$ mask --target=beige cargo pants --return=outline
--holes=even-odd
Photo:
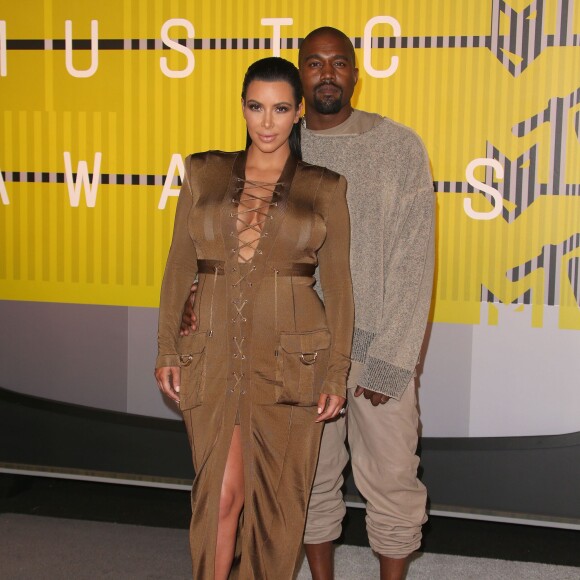
[[[353,368],[349,379],[347,418],[342,417],[325,425],[314,484],[308,510],[304,542],[314,544],[334,540],[340,537],[343,517],[346,511],[341,489],[344,480],[342,473],[349,459],[345,442],[348,435],[354,481],[358,489],[366,500],[366,523],[370,546],[376,553],[395,558],[403,558],[418,549],[421,539],[421,527],[426,521],[426,487],[416,478],[419,459],[415,454],[418,440],[418,417],[415,378],[407,387],[400,400],[390,399],[386,404],[375,407],[363,396],[353,397],[358,368]]]

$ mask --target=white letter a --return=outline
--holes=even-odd
[[[182,181],[183,181],[185,173],[184,163],[180,154],[173,154],[170,163],[166,179],[163,188],[161,197],[157,208],[162,210],[166,208],[167,199],[171,196],[179,196],[180,188],[173,188],[172,184],[177,170]]]

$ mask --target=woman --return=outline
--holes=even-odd
[[[189,156],[177,206],[173,238],[162,285],[156,377],[161,391],[180,404],[190,440],[196,477],[192,489],[191,552],[195,579],[291,579],[299,556],[307,506],[317,458],[323,422],[336,416],[343,405],[353,326],[353,304],[349,265],[349,226],[345,179],[329,170],[301,162],[300,143],[301,85],[297,69],[286,60],[272,57],[250,65],[242,87],[242,111],[247,125],[248,145],[246,151],[231,153],[213,151]],[[197,333],[179,337],[182,308],[196,274],[199,280],[194,309],[197,320]],[[313,273],[318,264],[325,301],[324,307],[313,288]]]

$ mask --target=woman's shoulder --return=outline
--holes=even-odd
[[[319,206],[328,208],[328,204],[336,201],[337,197],[346,198],[347,185],[346,178],[338,173],[325,167],[300,161],[298,166],[307,180],[310,180],[312,184],[312,191],[316,192],[315,196],[318,204],[323,204]]]
[[[186,160],[189,164],[196,166],[202,166],[207,164],[214,165],[225,165],[232,164],[240,153],[242,153],[241,151],[227,152],[219,150],[210,150],[202,152],[191,153]]]
[[[322,166],[316,165],[311,164],[303,161],[298,162],[298,167],[309,177],[315,179],[319,179],[326,180],[331,183],[339,181],[342,175],[334,171]]]

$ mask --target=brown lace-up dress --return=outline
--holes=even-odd
[[[240,523],[232,578],[291,580],[301,547],[306,511],[318,454],[322,425],[315,423],[319,393],[345,395],[353,326],[353,303],[349,264],[350,227],[346,199],[346,180],[333,172],[298,161],[290,155],[277,184],[249,183],[244,176],[246,153],[208,152],[187,157],[185,178],[178,200],[173,238],[162,286],[159,325],[159,354],[156,367],[181,365],[180,405],[190,440],[196,477],[192,489],[192,515],[190,538],[194,579],[213,578],[220,489],[234,425],[240,423],[243,450],[245,503]],[[199,329],[190,336],[179,338],[181,312],[195,276],[200,280],[194,306]],[[313,273],[318,264],[325,303],[324,307],[313,288]]]

